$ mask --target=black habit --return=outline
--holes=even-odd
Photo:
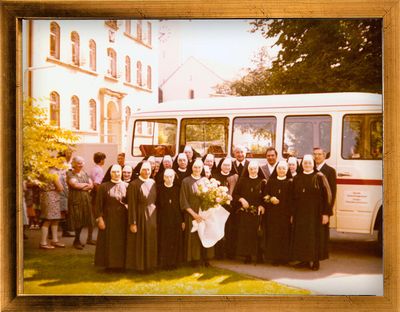
[[[114,183],[110,181],[101,184],[98,189],[96,198],[95,215],[96,218],[102,217],[105,224],[105,230],[100,230],[99,228],[95,254],[95,266],[100,266],[108,268],[125,268],[126,241],[127,221],[128,210],[124,202],[128,185],[128,184],[124,182]]]
[[[161,267],[166,268],[176,267],[182,261],[182,245],[183,233],[182,229],[183,217],[183,213],[181,210],[179,201],[180,191],[179,187],[175,185],[168,187],[163,184],[157,188],[158,193],[157,196],[158,235],[159,257],[159,263]]]
[[[272,176],[268,180],[262,193],[263,201],[265,196],[275,197],[279,200],[279,204],[275,205],[270,202],[266,203],[264,200],[265,213],[264,215],[265,223],[265,230],[264,259],[268,260],[285,262],[289,260],[290,256],[290,234],[291,226],[290,221],[292,201],[292,179],[279,180],[276,176]]]
[[[328,258],[329,224],[322,225],[322,215],[332,215],[332,210],[330,205],[331,199],[331,195],[328,183],[325,176],[321,173],[314,172],[309,174],[300,173],[293,178],[293,208],[292,212],[293,218],[292,256],[293,260],[306,261],[314,261],[323,260]]]
[[[203,182],[204,176],[197,180],[191,175],[183,179],[181,186],[180,193],[180,206],[184,213],[185,226],[184,237],[184,246],[183,250],[184,254],[183,258],[185,262],[197,261],[210,259],[214,254],[214,248],[204,248],[202,245],[197,232],[191,233],[193,219],[191,214],[186,211],[186,209],[191,208],[194,212],[198,213],[201,205],[201,200],[197,194],[198,190],[198,186]]]
[[[133,224],[137,224],[137,233],[132,233],[128,228],[127,236],[126,268],[141,271],[154,270],[157,266],[157,225],[156,196],[156,185],[154,179],[148,179],[144,182],[140,177],[130,183],[127,191],[128,209],[128,227]]]
[[[260,174],[257,178],[253,179],[247,176],[240,177],[236,186],[234,193],[234,198],[237,208],[238,233],[237,234],[237,255],[249,257],[250,256],[257,256],[258,248],[258,238],[257,231],[259,219],[257,212],[253,213],[242,211],[240,209],[241,205],[238,200],[242,198],[246,199],[250,206],[254,206],[257,210],[259,205],[262,205],[261,194],[261,185],[263,180]]]

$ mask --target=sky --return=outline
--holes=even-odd
[[[262,47],[266,47],[269,54],[272,58],[276,56],[278,49],[277,47],[271,48],[276,39],[265,39],[260,32],[250,33],[252,26],[248,23],[252,20],[234,19],[230,20],[191,20],[169,21],[167,23],[179,23],[180,25],[182,39],[181,54],[183,60],[193,56],[200,60],[206,61],[208,65],[213,64],[218,67],[218,71],[225,71],[224,76],[236,76],[242,73],[241,68],[255,67],[251,61],[255,55]]]

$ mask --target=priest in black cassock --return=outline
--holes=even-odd
[[[128,183],[121,181],[121,169],[120,165],[113,165],[110,170],[111,180],[107,182],[100,184],[97,192],[95,208],[95,216],[99,228],[95,253],[95,266],[105,267],[107,269],[125,269],[126,240],[127,222],[127,206],[125,202]]]
[[[293,233],[292,242],[292,259],[300,261],[295,267],[308,267],[314,270],[319,270],[321,260],[327,259],[329,255],[328,251],[329,235],[329,218],[332,214],[331,199],[332,198],[328,182],[325,176],[314,168],[314,161],[312,155],[304,155],[302,165],[303,171],[294,177],[293,182],[293,202],[292,211]]]
[[[162,269],[172,269],[177,267],[182,261],[182,245],[183,233],[185,226],[183,215],[183,212],[180,208],[179,198],[180,194],[180,189],[178,185],[174,184],[175,171],[169,168],[164,171],[164,183],[157,187],[157,209],[158,223],[157,230],[158,228],[159,264]]]
[[[192,171],[191,169],[188,165],[188,159],[185,153],[181,153],[176,157],[176,161],[174,163],[173,169],[174,169],[177,175],[177,179],[175,182],[180,186],[184,178],[191,175]]]
[[[237,227],[237,255],[245,257],[245,263],[250,263],[258,258],[260,250],[259,249],[258,228],[260,221],[260,215],[264,213],[264,207],[262,206],[261,193],[263,177],[263,174],[260,169],[257,161],[252,160],[249,164],[248,168],[238,180],[233,196],[234,201],[237,207]]]
[[[318,148],[314,148],[313,153],[316,169],[321,172],[325,175],[328,181],[332,195],[332,200],[331,205],[333,209],[333,207],[335,202],[337,190],[337,184],[336,180],[337,176],[336,175],[336,171],[333,167],[329,166],[326,162],[326,153],[322,148],[316,147]]]
[[[264,204],[265,210],[264,216],[265,220],[265,230],[264,259],[272,262],[273,265],[279,265],[287,263],[290,259],[290,241],[291,225],[290,221],[292,202],[292,181],[290,173],[288,170],[288,165],[286,161],[281,161],[277,163],[274,173],[269,178],[262,192],[262,196]]]
[[[126,258],[126,268],[144,272],[152,272],[157,266],[157,221],[156,198],[157,194],[155,181],[150,178],[151,172],[151,167],[150,163],[145,161],[142,164],[139,177],[129,184],[127,191],[128,211],[128,220],[129,230],[127,231]]]
[[[201,243],[200,239],[197,232],[191,233],[193,219],[194,220],[199,223],[204,219],[198,214],[201,206],[201,200],[197,194],[199,185],[203,183],[206,178],[201,176],[201,173],[203,169],[203,163],[199,158],[193,163],[192,170],[192,174],[189,176],[183,179],[180,192],[180,206],[184,213],[185,226],[184,237],[184,262],[190,263],[194,266],[201,264],[207,266],[209,265],[208,260],[214,256],[214,248],[204,248]]]
[[[246,171],[249,163],[249,160],[245,159],[246,155],[246,149],[242,146],[236,146],[234,149],[234,154],[235,158],[232,162],[232,170],[236,173],[237,173],[239,177],[243,174],[244,171]]]
[[[225,225],[225,235],[223,239],[218,242],[215,246],[215,255],[217,259],[223,259],[225,256],[231,259],[233,259],[236,253],[237,225],[236,218],[236,214],[231,204],[227,205],[224,205],[224,207],[230,214],[227,221]],[[228,194],[233,196],[233,191],[235,187],[238,180],[238,174],[232,171],[232,161],[230,157],[227,157],[220,160],[220,161],[213,177],[221,183],[220,185],[228,188]]]

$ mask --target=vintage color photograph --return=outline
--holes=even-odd
[[[383,228],[383,176],[382,19],[305,19],[121,20],[25,19],[22,25],[23,147],[23,295],[352,295],[383,296],[382,232]]]

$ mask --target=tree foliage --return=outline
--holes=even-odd
[[[27,99],[23,104],[23,175],[25,180],[42,186],[54,178],[49,172],[49,168],[64,168],[65,157],[57,157],[58,153],[66,152],[69,149],[78,141],[78,137],[69,130],[62,129],[49,124],[46,109],[42,107],[38,101],[34,99]]]
[[[348,19],[344,20],[334,19],[279,19],[271,20],[259,19],[251,22],[253,32],[259,31],[266,38],[277,38],[275,45],[281,47],[277,57],[270,66],[257,66],[255,70],[249,70],[245,76],[238,80],[229,83],[230,94],[247,95],[305,93],[330,92],[365,92],[382,93],[382,29],[381,20],[373,19]]]

